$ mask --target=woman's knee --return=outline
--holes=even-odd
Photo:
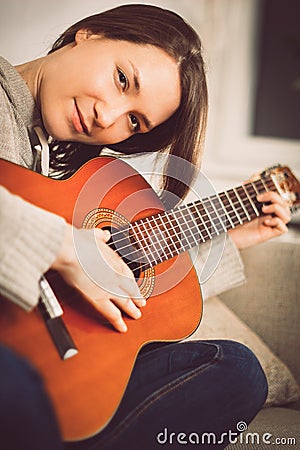
[[[259,361],[253,351],[243,344],[232,341],[224,341],[222,345],[224,359],[227,361],[232,377],[233,389],[238,390],[237,395],[239,394],[247,404],[256,404],[258,409],[262,407],[267,397],[268,389],[267,379]]]

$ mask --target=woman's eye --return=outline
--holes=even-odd
[[[139,121],[135,115],[131,114],[129,114],[130,121],[134,132],[138,132],[140,129],[140,125]]]
[[[118,78],[123,90],[126,90],[128,86],[128,81],[126,76],[119,68],[118,70]]]

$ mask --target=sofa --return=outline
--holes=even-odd
[[[242,251],[241,254],[247,279],[246,284],[204,301],[204,311],[200,326],[189,339],[230,339],[241,342],[252,349],[260,361],[268,379],[269,393],[265,405],[250,425],[238,424],[243,432],[235,441],[228,446],[226,450],[253,449],[270,449],[273,445],[276,449],[300,449],[300,348],[300,239],[296,232]]]

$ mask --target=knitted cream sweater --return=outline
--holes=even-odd
[[[34,206],[9,192],[0,185],[0,293],[29,311],[37,304],[39,296],[39,280],[42,274],[48,270],[55,258],[61,245],[66,225],[64,219]],[[11,161],[28,168],[33,168],[35,153],[34,146],[38,143],[33,127],[38,126],[42,127],[42,122],[33,98],[25,82],[15,69],[4,59],[0,57],[0,157]],[[243,266],[238,252],[231,240],[227,239],[223,252],[223,256],[217,269],[203,287],[203,292],[205,297],[217,294],[240,284],[244,282]],[[200,253],[195,262],[198,273],[205,262],[209,252],[210,244],[200,245]],[[224,239],[220,238],[221,247]]]
[[[37,304],[39,296],[39,280],[42,274],[49,269],[55,258],[61,245],[66,225],[65,220],[53,214],[36,207],[9,192],[0,185],[0,293],[29,311]],[[33,98],[25,82],[15,69],[4,59],[0,57],[0,157],[28,168],[33,168],[34,154],[32,148],[31,139],[36,145],[36,137],[33,129],[33,125],[41,125],[41,121]]]

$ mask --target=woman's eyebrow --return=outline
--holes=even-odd
[[[148,130],[149,131],[154,128],[153,124],[151,123],[147,117],[143,114],[141,114],[141,116],[146,126],[146,127]]]
[[[139,72],[135,65],[130,61],[129,62],[133,71],[133,74],[134,86],[137,94],[138,93],[140,92],[140,79]]]
[[[140,78],[138,70],[134,64],[130,61],[129,62],[133,71],[133,77],[134,85],[136,93],[139,93],[141,84],[140,83]],[[154,127],[150,120],[144,114],[140,114],[140,115],[144,122],[146,127],[148,130],[149,131],[154,128]]]

